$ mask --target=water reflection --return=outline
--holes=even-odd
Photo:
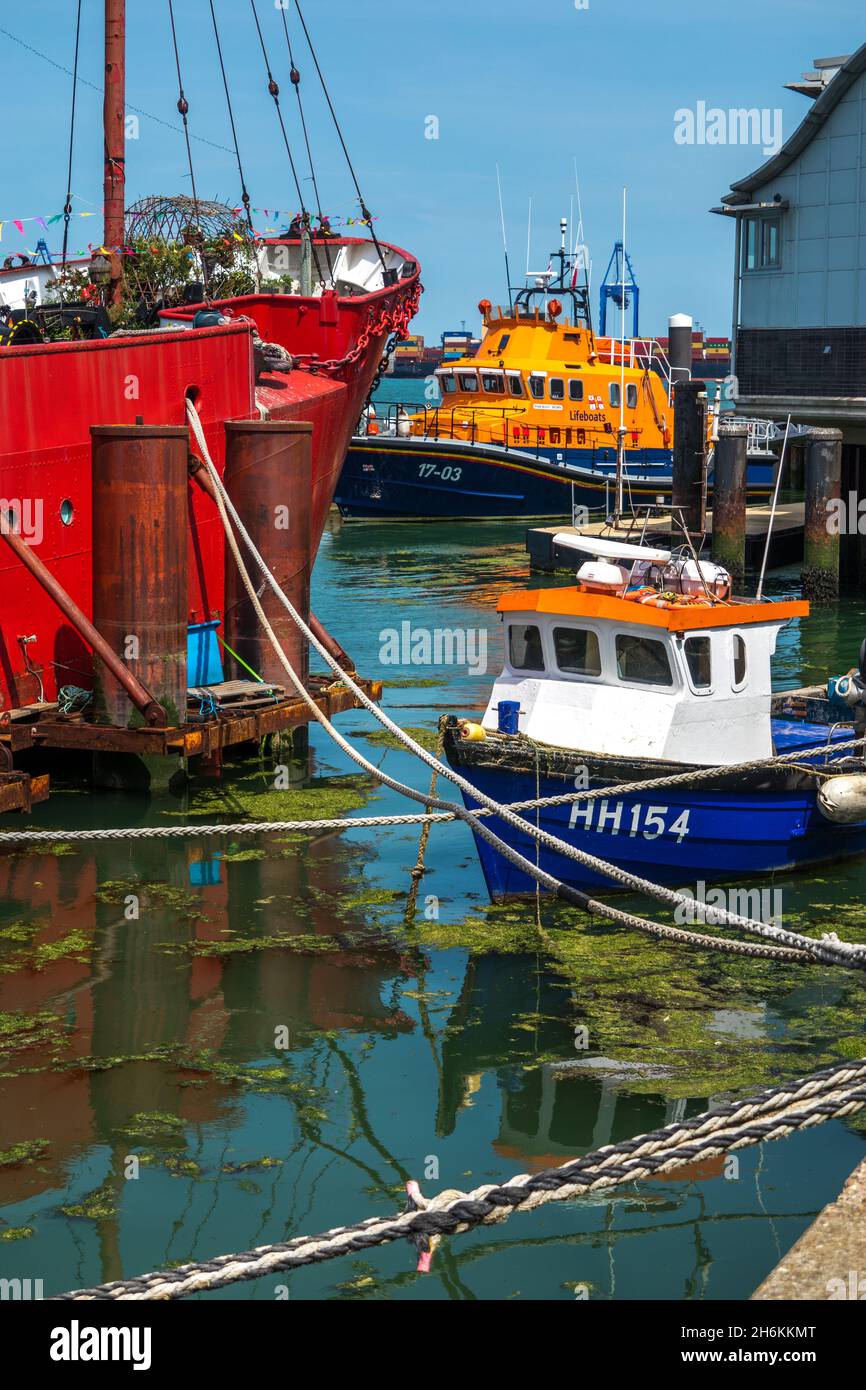
[[[418,830],[261,839],[106,843],[66,854],[0,854],[0,1154],[0,1266],[2,1277],[45,1277],[52,1292],[392,1211],[404,1181],[435,1169],[426,1189],[464,1188],[542,1167],[697,1112],[716,1096],[863,1051],[859,981],[834,973],[726,963],[566,921],[553,908],[536,935],[530,907],[511,925],[483,915],[485,895],[472,844],[462,826],[435,829],[415,916],[403,915]],[[863,1154],[862,1130],[849,1121],[741,1157],[740,1178],[730,1181],[719,1161],[690,1166],[658,1183],[545,1208],[438,1248],[431,1277],[414,1273],[414,1252],[399,1246],[291,1276],[292,1297],[571,1297],[582,1283],[597,1297],[746,1297]],[[451,528],[345,528],[328,536],[317,570],[316,610],[367,671],[375,667],[381,628],[400,620],[486,624],[491,633],[491,673],[498,659],[495,600],[503,584],[526,581],[522,528],[481,529],[471,541]],[[189,803],[61,796],[33,818],[41,825],[169,824],[190,814],[221,821],[243,812],[252,774],[229,766],[223,787],[196,793]],[[791,685],[852,664],[865,613],[849,604],[809,629],[788,628],[777,652],[777,675]],[[415,706],[409,722],[433,729],[441,704],[466,708],[484,697],[488,680],[454,668],[433,672],[395,667],[386,703]],[[783,883],[786,911],[845,934],[863,896],[863,866]],[[355,769],[313,735],[322,795],[388,813],[406,808],[392,794],[358,786]],[[365,745],[388,770],[426,790],[429,773],[397,750]],[[258,1281],[218,1296],[273,1298],[275,1281]],[[342,723],[362,740],[371,727],[368,716],[349,714]],[[441,921],[425,920],[426,894],[437,896]],[[589,1023],[589,1048],[576,1048],[576,1028]],[[129,1180],[129,1156],[141,1161],[139,1179]],[[524,933],[518,949],[505,928]]]

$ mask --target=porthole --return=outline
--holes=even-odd
[[[74,518],[74,507],[71,499],[66,499],[61,503],[60,510],[60,518],[63,525],[70,526]]]

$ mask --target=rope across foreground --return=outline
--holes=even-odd
[[[410,1184],[410,1207],[403,1213],[364,1221],[230,1255],[55,1296],[59,1301],[128,1300],[137,1301],[174,1299],[364,1251],[400,1239],[428,1239],[454,1234],[506,1219],[514,1210],[528,1211],[552,1201],[562,1201],[632,1182],[648,1180],[684,1165],[799,1132],[835,1118],[847,1117],[866,1105],[866,1059],[829,1067],[808,1077],[763,1091],[641,1136],[604,1147],[558,1167],[516,1177],[503,1184],[487,1184],[468,1192],[445,1191],[429,1201],[422,1197],[416,1183]]]

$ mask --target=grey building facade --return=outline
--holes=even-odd
[[[755,172],[733,184],[717,211],[736,222],[732,374],[737,377],[741,411],[748,414],[777,415],[793,412],[794,419],[841,426],[849,443],[866,443],[866,44],[847,59],[817,60],[815,72],[792,86],[813,103],[803,121],[779,151]]]

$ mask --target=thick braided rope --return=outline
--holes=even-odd
[[[793,1083],[762,1090],[755,1095],[621,1143],[605,1147],[553,1169],[518,1176],[503,1184],[486,1184],[467,1193],[448,1191],[414,1209],[389,1218],[370,1218],[354,1225],[336,1227],[316,1236],[304,1236],[244,1252],[57,1296],[65,1301],[172,1299],[364,1250],[402,1238],[453,1234],[504,1219],[514,1210],[530,1210],[554,1200],[564,1200],[630,1182],[650,1179],[677,1167],[799,1132],[828,1120],[853,1114],[866,1103],[866,1060],[830,1067]]]
[[[175,826],[123,827],[69,831],[46,831],[18,830],[0,832],[0,844],[28,844],[126,839],[155,839],[205,837],[243,833],[281,833],[370,828],[452,822],[458,818],[455,811],[271,822],[267,821]],[[515,812],[553,807],[574,803],[698,784],[722,773],[727,776],[782,766],[829,751],[827,744],[762,760],[755,760],[722,768],[708,767],[640,781],[623,783],[503,804],[502,809]],[[832,748],[841,761],[853,747],[866,744],[866,737]],[[480,817],[499,813],[483,806],[475,814]],[[815,769],[816,775],[824,775],[826,768]]]

